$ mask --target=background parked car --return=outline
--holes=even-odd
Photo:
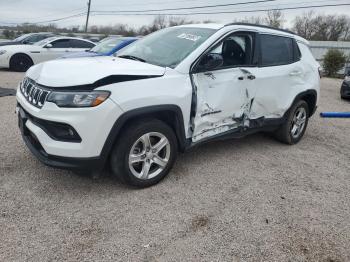
[[[25,34],[20,36],[13,40],[9,41],[4,41],[0,42],[0,46],[11,45],[17,45],[32,44],[47,38],[55,36],[53,33],[32,33],[28,34]]]
[[[113,54],[119,50],[130,44],[138,39],[139,38],[131,37],[114,37],[116,38],[111,38],[105,41],[101,42],[91,49],[87,51],[71,54],[64,55],[62,58],[70,58],[85,57],[104,56],[108,56]]]
[[[341,98],[346,99],[350,99],[350,73],[349,71],[348,75],[346,75],[344,80],[342,84],[340,92]]]
[[[6,46],[0,47],[0,68],[10,68],[11,70],[24,72],[28,70],[31,65],[54,59],[73,52],[79,52],[89,50],[96,45],[96,44],[88,40],[78,38],[70,37],[51,37],[38,42],[31,45],[18,45]]]

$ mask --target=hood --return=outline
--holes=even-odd
[[[13,45],[5,45],[0,47],[3,50],[18,52],[20,51],[25,52],[37,51],[41,51],[42,49],[42,47],[41,46],[31,45],[17,44],[17,43]],[[1,41],[0,43],[1,45]]]
[[[15,45],[21,45],[21,43],[20,42],[10,41],[1,41],[0,44],[0,46]]]
[[[86,51],[84,52],[73,52],[75,53],[65,55],[59,58],[76,58],[89,57],[93,57],[102,55],[104,54],[101,54],[93,52]]]
[[[97,82],[103,85],[124,81],[128,81],[145,78],[161,76],[165,74],[165,68],[137,61],[127,59],[112,57],[87,57],[83,58],[59,59],[46,62],[31,67],[27,72],[27,76],[35,81],[39,84],[46,86],[59,88],[89,85],[93,85]]]

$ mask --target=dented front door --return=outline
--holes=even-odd
[[[257,87],[255,83],[255,73],[258,68],[252,67],[237,67],[235,68],[229,68],[207,72],[199,73],[193,75],[193,80],[195,87],[197,101],[196,112],[193,122],[193,131],[192,140],[194,142],[223,133],[227,131],[243,128],[244,129],[249,127],[249,120],[254,117],[254,112],[251,111]]]

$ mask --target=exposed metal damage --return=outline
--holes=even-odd
[[[241,104],[236,112],[229,112],[230,104],[230,99],[227,99],[227,95],[221,95],[220,92],[213,92],[213,88],[209,83],[206,87],[208,88],[202,88],[198,89],[197,86],[196,81],[194,81],[195,93],[197,100],[196,112],[194,117],[192,119],[193,132],[192,141],[196,142],[208,137],[214,136],[225,132],[237,129],[237,131],[244,131],[248,129],[262,126],[264,122],[264,117],[256,116],[252,111],[254,100],[254,91],[249,92],[248,88],[244,88],[240,95],[238,92],[236,96],[240,96],[239,101]],[[211,76],[210,79],[214,79]],[[215,98],[212,96],[215,94]]]

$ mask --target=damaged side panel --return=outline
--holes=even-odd
[[[239,79],[243,74],[241,69],[234,68],[205,73],[201,73],[193,75],[193,83],[195,87],[195,93],[197,100],[195,115],[192,119],[193,132],[191,141],[195,142],[230,130],[239,129],[248,129],[251,125],[251,119],[254,115],[252,111],[252,107],[256,91],[256,86]]]

